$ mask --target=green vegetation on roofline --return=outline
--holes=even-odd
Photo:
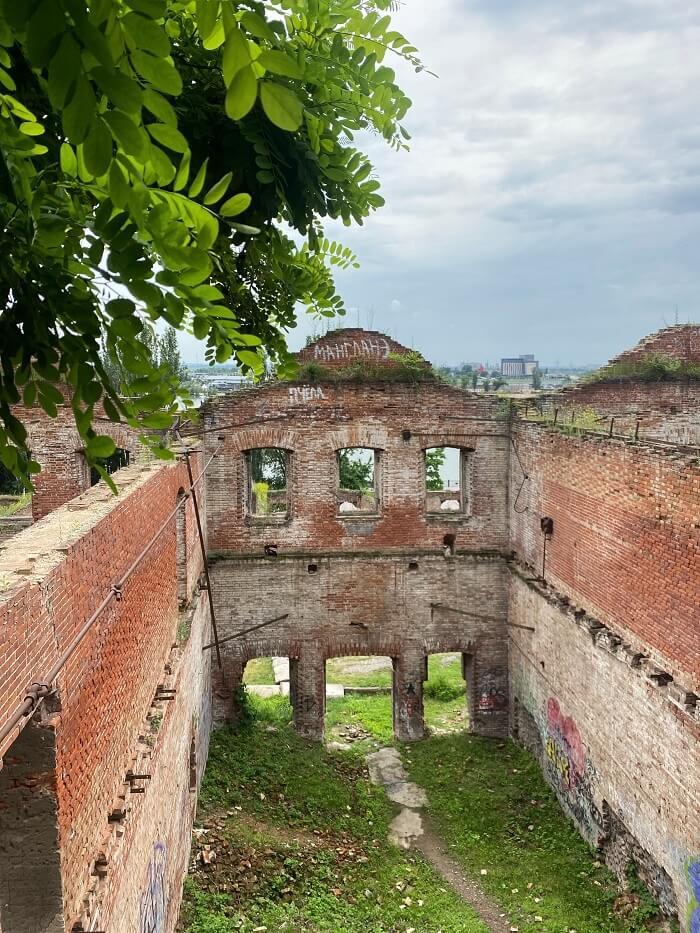
[[[439,375],[418,352],[412,351],[406,354],[394,353],[389,354],[390,365],[369,360],[359,360],[342,367],[328,367],[315,362],[302,363],[295,371],[289,373],[289,378],[295,381],[314,383],[324,382],[355,383],[390,382],[403,382],[416,383],[441,381]]]
[[[582,384],[611,382],[618,381],[631,381],[654,382],[669,381],[673,382],[700,381],[700,363],[686,361],[678,358],[662,354],[653,354],[639,360],[623,361],[610,364],[585,376]]]

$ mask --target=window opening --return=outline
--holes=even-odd
[[[377,452],[370,448],[346,448],[338,451],[338,513],[348,516],[359,513],[376,513],[378,509]]]
[[[285,517],[288,512],[288,483],[289,461],[288,451],[278,448],[259,448],[248,451],[249,501],[249,511],[252,516],[261,517]]]
[[[130,461],[130,452],[125,449],[117,447],[114,452],[109,457],[97,458],[97,463],[110,475],[122,468],[129,465]],[[94,487],[102,478],[97,469],[93,465],[90,472],[90,485]]]
[[[453,447],[435,447],[425,449],[426,512],[445,514],[465,514],[468,509],[468,461],[469,451],[461,448]]]

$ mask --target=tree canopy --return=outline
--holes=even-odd
[[[144,440],[165,456],[157,430],[166,428],[182,403],[177,375],[157,370],[140,336],[148,322],[162,322],[206,342],[207,360],[222,363],[233,356],[243,368],[260,374],[265,354],[285,372],[291,364],[283,335],[294,323],[298,303],[322,317],[344,312],[331,271],[357,264],[351,251],[325,237],[322,224],[327,217],[357,224],[383,203],[370,161],[354,141],[359,131],[372,131],[396,149],[405,146],[409,135],[401,123],[411,103],[397,84],[390,60],[399,56],[421,70],[414,47],[390,25],[391,0],[31,0],[0,0],[0,461],[25,481],[40,468],[29,458],[25,427],[12,406],[38,404],[52,417],[67,393],[89,462],[111,454],[115,445],[96,428],[94,406],[99,403],[107,417],[142,428]],[[101,356],[103,345],[129,376],[128,398],[109,379]]]

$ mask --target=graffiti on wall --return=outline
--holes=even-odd
[[[314,356],[316,360],[326,361],[360,359],[385,359],[389,357],[390,346],[386,338],[364,338],[322,344],[314,346]]]
[[[502,711],[507,708],[506,677],[505,674],[499,675],[495,675],[492,673],[486,673],[480,680],[478,695],[477,708],[479,713],[489,713]]]
[[[326,396],[320,386],[296,386],[288,388],[290,403],[299,404],[305,404],[311,401],[321,400],[325,400]]]
[[[164,933],[166,926],[166,910],[167,906],[166,885],[166,874],[167,852],[165,843],[157,842],[148,867],[146,886],[140,900],[140,924],[139,933]]]
[[[411,682],[407,682],[403,684],[401,694],[402,708],[408,718],[413,717],[418,711],[418,707],[416,691],[414,684]]]
[[[562,713],[559,703],[553,696],[547,700],[545,716],[545,770],[551,782],[581,828],[592,839],[596,839],[603,826],[602,816],[593,799],[592,786],[596,778],[595,770],[589,758],[578,728],[573,718]]]
[[[689,860],[687,867],[687,873],[690,889],[690,903],[688,909],[688,927],[689,933],[700,933],[700,857],[696,857]]]

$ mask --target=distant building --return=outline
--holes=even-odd
[[[505,376],[521,377],[530,376],[537,369],[539,365],[533,354],[525,354],[515,358],[502,358],[501,363],[501,374]]]

